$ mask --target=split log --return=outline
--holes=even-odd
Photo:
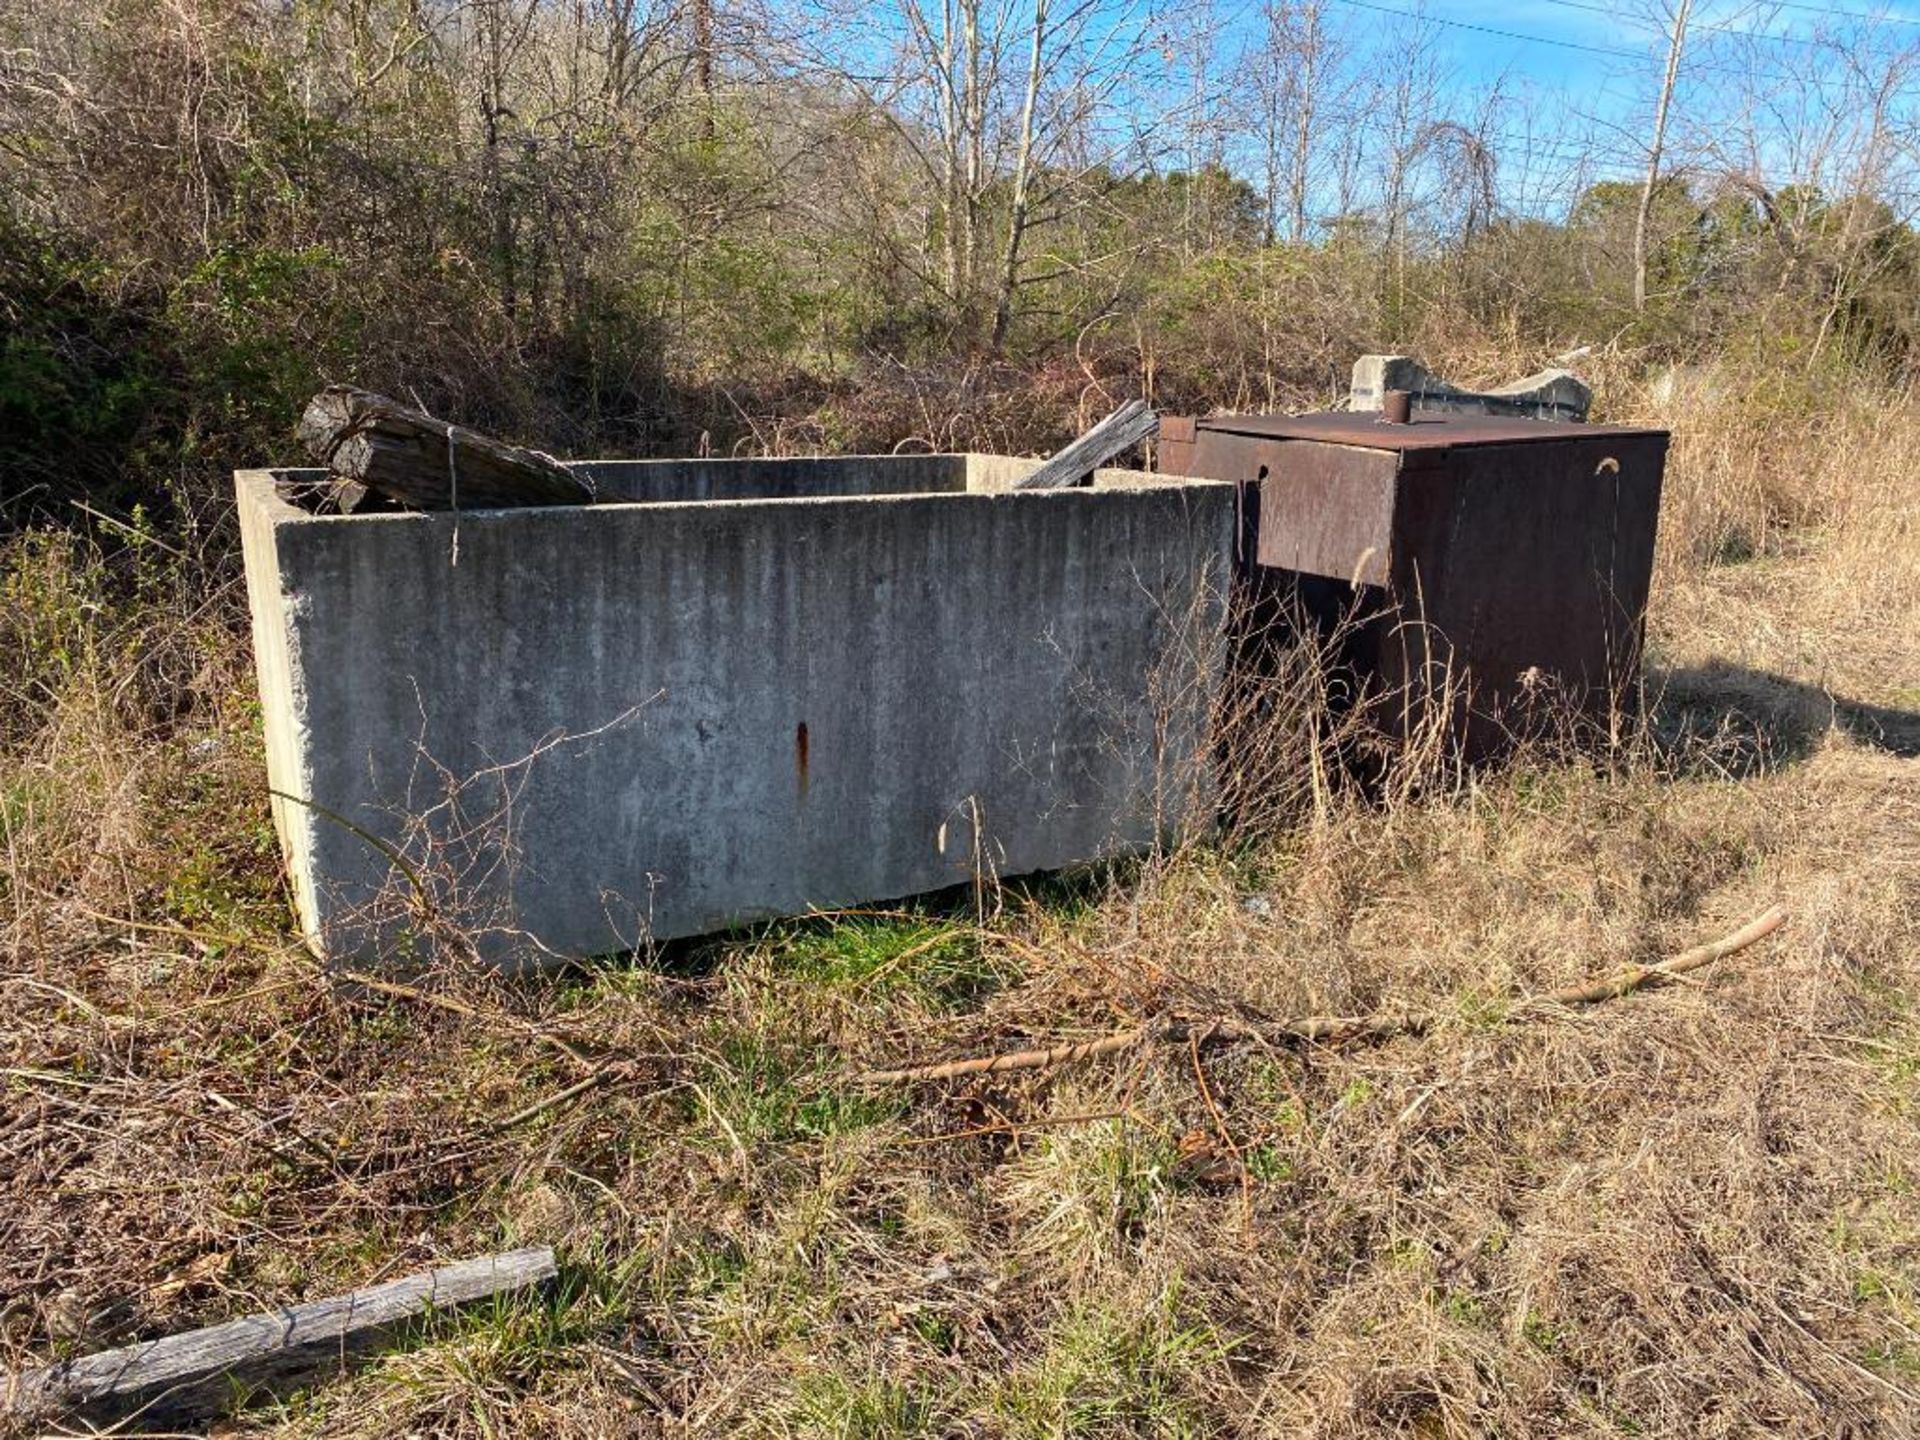
[[[482,1302],[547,1293],[558,1275],[553,1251],[541,1247],[487,1256],[336,1297],[79,1358],[46,1368],[0,1377],[0,1413],[21,1416],[62,1415],[101,1423],[137,1414],[142,1425],[195,1423],[224,1410],[251,1389],[302,1383],[323,1368],[386,1343],[412,1324]]]
[[[1141,400],[1130,400],[1054,455],[1013,487],[1021,490],[1071,487],[1085,482],[1094,471],[1131,447],[1157,432],[1159,422],[1156,413]]]
[[[437,420],[383,396],[349,386],[330,386],[314,397],[300,420],[297,435],[311,454],[342,480],[357,482],[373,492],[415,509],[438,510],[586,504],[593,500],[592,488],[584,479],[549,455],[508,445],[473,430]]]

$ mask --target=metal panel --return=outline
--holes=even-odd
[[[1419,692],[1437,688],[1445,671],[1464,689],[1455,707],[1457,732],[1468,759],[1484,758],[1571,705],[1598,724],[1630,713],[1637,679],[1666,441],[1659,432],[1612,433],[1565,440],[1464,450],[1444,469],[1402,486],[1396,511],[1392,587],[1407,623],[1407,645],[1390,651],[1385,679]]]
[[[1371,416],[1213,417],[1197,422],[1191,468],[1198,474],[1242,482],[1243,510],[1258,517],[1257,545],[1235,557],[1245,597],[1295,595],[1324,633],[1345,635],[1342,659],[1364,677],[1377,723],[1390,732],[1409,733],[1433,703],[1448,706],[1451,742],[1466,760],[1484,760],[1571,707],[1599,724],[1630,714],[1635,694],[1667,436],[1662,431],[1479,417],[1418,417],[1409,425],[1383,425]],[[1260,645],[1285,642],[1272,605],[1246,598],[1236,665],[1257,668]]]
[[[1235,432],[1215,430],[1205,421],[1197,423],[1194,442],[1189,461],[1187,475],[1234,482],[1248,482],[1264,478],[1260,471],[1273,454],[1274,446]]]
[[[1287,440],[1271,446],[1263,483],[1257,561],[1262,565],[1362,584],[1385,585],[1389,577],[1398,457],[1384,452]]]
[[[1160,417],[1160,426],[1156,446],[1156,468],[1161,473],[1171,475],[1191,475],[1195,433],[1195,421],[1193,417],[1168,415]]]

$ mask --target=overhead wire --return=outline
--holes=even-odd
[[[1629,61],[1642,66],[1655,63],[1655,57],[1645,53],[1612,46],[1604,46],[1511,30],[1378,4],[1371,0],[1335,0],[1340,4],[1406,20],[1488,35],[1521,43],[1546,46]],[[1780,71],[1693,59],[1686,67],[1689,73],[1721,73],[1791,83],[1805,83],[1808,77]],[[1574,4],[1572,0],[1547,0],[1573,8],[1608,13],[1598,7]]]
[[[1720,34],[1774,42],[1819,46],[1833,43],[1821,37],[1777,33],[1695,19],[1689,22],[1689,31],[1702,30]],[[1838,11],[1825,7],[1806,5],[1789,8],[1811,10],[1830,18],[1849,18],[1858,24],[1871,25],[1895,23],[1920,26],[1920,20],[1899,16],[1890,16],[1878,21],[1858,12]],[[1590,3],[1586,0],[1537,0],[1561,8],[1599,15],[1617,23],[1630,18],[1621,15],[1619,6]],[[1780,0],[1762,0],[1762,3],[1778,5]]]
[[[1873,13],[1841,9],[1823,4],[1801,3],[1801,0],[1765,0],[1778,8],[1809,12],[1833,18],[1841,18],[1873,25],[1886,25],[1897,24],[1913,26],[1920,26],[1920,18],[1890,13]]]

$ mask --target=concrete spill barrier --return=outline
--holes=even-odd
[[[1592,403],[1592,389],[1567,369],[1550,369],[1488,391],[1473,392],[1451,384],[1408,356],[1363,355],[1356,361],[1351,378],[1349,409],[1356,412],[1381,411],[1388,394],[1397,390],[1409,394],[1414,411],[1523,418],[1574,423],[1585,422]]]
[[[973,454],[830,459],[586,462],[578,467],[613,504],[481,512],[312,515],[291,500],[317,471],[244,471],[236,477],[276,822],[307,940],[325,956],[365,958],[456,934],[487,959],[512,965],[605,953],[811,909],[866,904],[978,879],[1065,867],[1146,846],[1211,813],[1204,772],[1206,721],[1220,673],[1220,629],[1236,519],[1231,485],[1103,470],[1090,488],[1013,493],[1035,462]]]

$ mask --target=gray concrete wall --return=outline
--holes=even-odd
[[[654,502],[845,497],[885,494],[952,493],[968,489],[969,456],[958,454],[919,454],[895,456],[683,459],[632,461],[588,461],[574,467],[587,475],[602,501]]]
[[[304,927],[323,952],[359,956],[401,942],[427,908],[482,936],[481,952],[502,962],[602,953],[772,916],[881,900],[971,880],[1061,867],[1145,845],[1206,810],[1203,751],[1233,519],[1232,487],[1104,471],[1093,489],[1008,494],[999,488],[1036,462],[908,456],[896,483],[869,467],[870,492],[859,496],[629,504],[460,514],[310,516],[281,500],[267,471],[237,476],[272,786],[300,799],[274,801]],[[702,462],[702,474],[651,485],[736,495],[768,481],[747,462]],[[953,493],[871,493],[935,481]]]

